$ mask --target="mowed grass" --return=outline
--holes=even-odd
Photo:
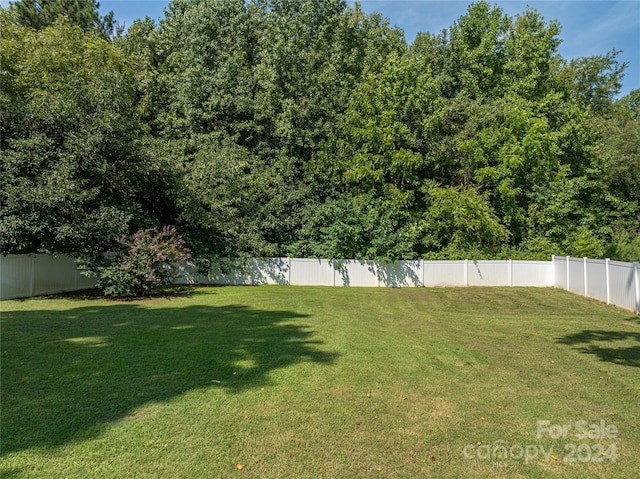
[[[554,289],[517,288],[401,289],[274,287],[199,287],[171,297],[119,302],[81,295],[2,302],[2,451],[2,478],[483,478],[636,478],[640,459],[640,319],[633,314]],[[539,421],[570,428],[564,438],[537,429]],[[583,425],[593,437],[579,436]]]

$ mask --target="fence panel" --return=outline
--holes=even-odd
[[[584,295],[584,260],[581,258],[569,258],[568,277],[568,290],[572,292],[577,294]]]
[[[553,266],[554,286],[557,288],[567,289],[567,258],[563,256],[553,256],[552,260]]]
[[[508,261],[478,260],[480,261],[468,261],[467,265],[468,269],[468,286],[509,286],[510,278],[510,273],[509,269],[510,265]]]
[[[554,263],[546,261],[534,261],[514,260],[512,263],[512,286],[554,287]],[[565,273],[566,275],[566,266]]]
[[[640,311],[640,306],[637,302],[636,293],[636,286],[634,276],[634,264],[615,261],[610,261],[609,265],[610,273],[610,302],[623,308],[638,312]]]
[[[335,286],[335,270],[332,261],[324,259],[312,259],[290,258],[291,265],[290,278],[290,284],[301,286]]]
[[[33,272],[33,265],[34,257],[31,255],[9,255],[0,257],[0,269],[1,275],[0,294],[0,298],[4,299],[26,297],[33,295],[33,288],[32,284]]]
[[[424,262],[424,286],[430,287],[451,286],[468,286],[466,268],[466,261],[433,260]]]
[[[605,302],[607,302],[607,284],[606,261],[602,260],[586,259],[586,296]]]
[[[372,261],[356,260],[343,260],[335,273],[335,286],[342,286],[377,287],[379,285],[376,262]]]
[[[396,263],[382,263],[377,266],[378,285],[384,287],[418,287],[423,285],[422,276],[422,261],[399,261]]]
[[[66,257],[55,257],[39,254],[35,258],[34,267],[34,295],[50,294],[77,289],[77,271],[74,261]]]
[[[268,258],[266,259],[253,259],[249,261],[248,269],[246,272],[247,279],[244,284],[248,284],[257,285],[261,284],[282,285],[289,283],[289,276],[290,262],[289,258]]]
[[[208,282],[208,278],[205,276],[201,276],[197,274],[194,266],[190,263],[183,263],[179,265],[180,275],[174,282],[176,284],[212,284]]]

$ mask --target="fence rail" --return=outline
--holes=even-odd
[[[556,287],[640,313],[640,269],[637,263],[554,256],[551,261],[491,260],[431,261],[399,261],[395,263],[380,263],[375,261],[286,258],[252,259],[243,263],[231,264],[230,273],[216,265],[208,276],[197,275],[192,265],[181,265],[182,275],[177,284],[229,284],[242,285],[279,284],[320,286],[409,287],[521,286],[528,287]],[[95,280],[81,275],[76,269],[73,260],[65,256],[38,255],[0,255],[0,299],[6,299],[42,295],[95,287]]]

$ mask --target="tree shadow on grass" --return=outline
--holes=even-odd
[[[148,308],[143,302],[106,305],[86,305],[62,311],[11,311],[2,313],[2,450],[3,454],[35,447],[55,447],[73,440],[91,439],[99,434],[100,426],[128,416],[137,407],[149,402],[163,402],[195,388],[220,387],[237,392],[266,384],[270,371],[306,361],[324,364],[331,364],[339,355],[321,349],[322,343],[311,329],[300,321],[306,316],[290,311],[258,310],[239,305]]]
[[[573,346],[581,352],[597,356],[600,360],[626,366],[640,367],[640,333],[621,331],[589,330],[585,330],[578,333],[567,335],[558,340],[559,343]]]

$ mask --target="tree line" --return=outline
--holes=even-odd
[[[483,0],[469,5],[465,14],[442,33],[420,33],[412,44],[380,14],[367,14],[342,0],[172,0],[162,20],[138,19],[124,33],[111,14],[101,18],[94,0],[19,1],[1,10],[0,69],[2,122],[0,126],[1,165],[0,250],[4,253],[50,252],[88,257],[108,251],[123,234],[163,225],[175,226],[191,249],[193,258],[204,261],[220,257],[283,256],[393,260],[425,258],[548,258],[552,254],[639,260],[640,251],[640,89],[618,99],[625,67],[614,50],[602,55],[567,60],[558,53],[562,26],[531,9],[512,17]]]

